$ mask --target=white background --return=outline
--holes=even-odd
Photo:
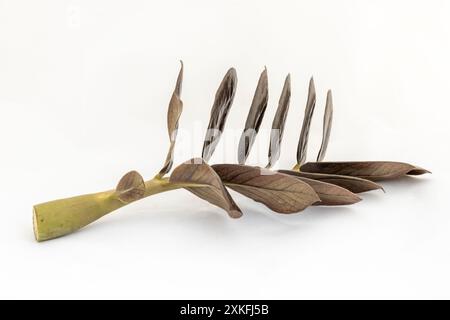
[[[0,135],[1,139],[0,278],[0,298],[443,298],[450,298],[450,231],[449,184],[450,1],[443,1],[80,1],[0,1]],[[349,207],[311,208],[299,215],[283,216],[232,192],[245,214],[243,218],[233,221],[221,210],[183,190],[156,195],[123,208],[70,236],[37,244],[32,233],[31,208],[36,203],[113,188],[124,173],[134,168],[149,179],[161,168],[167,150],[166,109],[179,67],[179,59],[185,60],[184,105],[175,163],[200,155],[203,135],[215,91],[228,67],[235,66],[240,82],[224,136],[211,163],[236,161],[237,144],[260,72],[266,64],[269,72],[270,99],[263,127],[249,163],[266,165],[267,137],[285,75],[291,72],[293,93],[279,168],[289,168],[295,164],[296,146],[303,116],[309,77],[314,74],[318,96],[311,132],[309,161],[315,158],[321,138],[321,125],[326,89],[333,88],[335,111],[334,124],[327,160],[393,160],[409,162],[430,169],[434,174],[385,183],[386,195],[379,191],[363,194],[364,201]]]

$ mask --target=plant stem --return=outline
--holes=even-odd
[[[69,234],[91,223],[105,215],[114,211],[124,206],[129,203],[121,202],[118,198],[115,190],[83,195],[69,198],[61,199],[39,204],[33,207],[33,224],[35,237],[37,241],[43,241],[52,239]],[[143,197],[150,196],[159,193],[185,187],[185,185],[170,183],[168,178],[154,178],[145,182],[145,193]]]

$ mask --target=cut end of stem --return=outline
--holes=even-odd
[[[114,190],[105,192],[93,194],[89,194],[75,197],[57,200],[39,204],[33,207],[33,227],[36,241],[40,242],[69,234],[85,226],[107,214],[125,205],[115,196]]]
[[[39,236],[38,230],[37,219],[37,214],[35,209],[33,206],[33,229],[35,238],[38,242],[42,241]]]

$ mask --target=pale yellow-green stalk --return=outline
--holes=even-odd
[[[119,194],[117,190],[110,190],[104,192],[82,195],[74,197],[56,200],[35,205],[33,208],[33,224],[35,237],[37,241],[44,241],[63,236],[73,232],[89,224],[107,214],[115,210],[124,206],[131,202],[125,202],[119,199]],[[187,185],[170,183],[168,178],[154,178],[145,182],[145,190],[142,198],[155,194],[180,188]],[[202,187],[197,184],[190,187]]]

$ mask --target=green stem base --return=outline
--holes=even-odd
[[[115,190],[110,190],[104,192],[89,194],[63,199],[56,200],[39,204],[33,207],[33,225],[35,237],[38,242],[52,239],[69,234],[91,223],[109,213],[127,204],[119,200]],[[155,178],[145,182],[145,192],[143,197],[145,197],[162,192],[180,188],[180,185],[170,183],[167,178]]]

